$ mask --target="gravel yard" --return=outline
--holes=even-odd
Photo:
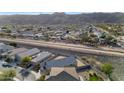
[[[114,58],[106,57],[108,58],[104,57],[98,57],[98,61],[99,60],[103,62],[106,62],[111,63],[114,68],[112,75],[113,79],[115,80],[124,81],[124,58]]]

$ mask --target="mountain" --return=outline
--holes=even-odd
[[[75,24],[90,23],[124,23],[124,13],[120,13],[119,12],[115,13],[86,13],[71,15],[63,13],[46,14],[34,15],[0,15],[0,24],[38,24],[42,25],[55,24]]]

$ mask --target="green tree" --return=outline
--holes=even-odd
[[[107,74],[111,74],[113,69],[112,65],[108,63],[106,63],[102,65],[102,71]]]
[[[20,66],[24,67],[25,69],[27,65],[31,62],[32,58],[33,57],[27,56],[23,58],[21,63]]]
[[[5,74],[2,74],[6,77],[14,78],[12,77],[16,76],[16,71],[14,70],[9,70],[2,72]]]
[[[16,76],[16,71],[14,70],[6,70],[1,73],[3,74],[0,74],[0,80],[3,81],[10,81],[14,79],[12,78]]]
[[[31,61],[32,59],[32,57],[28,56],[24,57],[22,60],[22,62],[27,63]]]
[[[111,64],[107,63],[106,63],[101,66],[101,70],[111,79],[111,73],[113,72],[113,68]]]

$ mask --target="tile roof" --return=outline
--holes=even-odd
[[[62,76],[62,74],[64,75],[65,73],[76,79],[79,80],[79,77],[77,73],[75,67],[53,67],[53,68],[51,68],[50,77],[49,77],[48,80],[50,77],[53,77],[53,78],[57,76],[59,76],[60,78],[59,79],[61,78],[62,79],[64,80],[64,79],[67,79],[66,75],[65,78]],[[61,76],[64,78],[61,78]],[[69,79],[69,78],[68,79]],[[71,79],[70,80],[71,80]]]

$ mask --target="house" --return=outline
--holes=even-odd
[[[12,50],[11,50],[9,54],[9,56],[13,56],[17,54],[18,53],[19,53],[29,50],[25,48],[17,48]]]
[[[0,54],[2,54],[3,53],[11,50],[15,48],[14,47],[9,45],[3,44],[5,43],[0,43]]]
[[[29,49],[23,48],[19,48],[11,50],[8,54],[11,58],[12,59],[14,60],[15,59],[15,55],[19,53],[21,53],[28,50]]]
[[[79,77],[75,69],[75,67],[54,67],[50,69],[52,70],[51,71],[49,76],[46,76],[45,80],[48,81],[79,81]]]
[[[52,56],[52,53],[45,51],[42,52],[36,55],[37,56],[33,59],[32,60],[31,62],[34,63],[38,63],[43,61],[47,59]]]
[[[19,53],[16,54],[16,60],[21,61],[24,57],[28,56],[32,56],[31,57],[41,52],[40,51],[40,50],[36,48],[32,48],[34,49],[30,49],[26,51]]]
[[[76,60],[74,56],[70,56],[70,57],[63,58],[61,59],[48,61],[43,63],[41,63],[41,70],[43,70],[43,68],[47,69],[48,70],[52,68],[53,67],[63,67],[72,66],[72,67],[76,66]]]
[[[19,34],[25,37],[33,37],[34,35],[35,34],[31,31],[20,31],[20,33]]]
[[[41,33],[37,33],[39,34],[36,34],[32,37],[36,40],[42,39],[45,40],[47,37]]]
[[[3,53],[0,55],[3,57],[9,56],[10,57],[14,60],[15,59],[15,55],[18,53],[19,53],[23,52],[27,50],[26,48],[17,48]]]

